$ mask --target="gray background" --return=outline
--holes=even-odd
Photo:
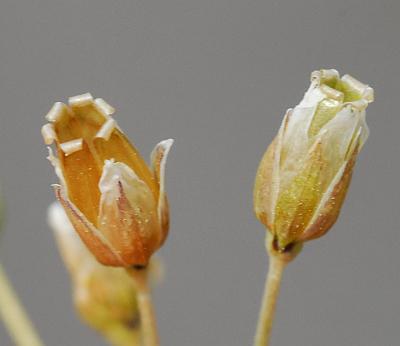
[[[169,239],[162,252],[168,273],[164,282],[154,290],[162,345],[250,345],[255,327],[267,263],[263,242],[265,232],[252,213],[252,191],[254,175],[261,156],[277,130],[285,110],[299,101],[308,85],[310,71],[324,67],[333,67],[344,73],[350,73],[376,88],[376,102],[369,107],[367,116],[372,133],[359,159],[350,191],[339,221],[326,237],[308,244],[296,262],[290,265],[285,275],[273,338],[273,346],[397,346],[400,339],[400,314],[399,155],[399,9],[399,1],[300,0],[293,1],[195,0],[86,1],[82,0],[1,0],[0,9],[0,175],[8,210],[7,221],[0,247],[1,257],[19,293],[47,345],[56,346],[103,345],[101,338],[80,323],[71,306],[69,281],[45,221],[46,208],[54,198],[49,184],[58,181],[48,162],[40,134],[43,117],[54,102],[88,91],[116,106],[118,121],[146,158],[157,141],[171,137],[176,139],[167,168],[167,185],[171,204],[172,226]],[[0,345],[7,346],[12,344],[1,325]]]

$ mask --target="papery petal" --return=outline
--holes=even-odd
[[[366,122],[366,113],[364,109],[361,113],[360,118],[360,124],[361,132],[360,137],[359,150],[361,150],[369,136],[370,131],[368,126]]]
[[[359,148],[358,144],[353,150],[350,159],[344,163],[329,187],[324,193],[319,205],[316,209],[306,229],[299,239],[303,241],[306,241],[320,237],[326,233],[334,224],[339,216],[340,210],[345,199],[351,179],[353,170]]]
[[[99,185],[101,193],[100,209],[98,221],[99,229],[118,252],[125,262],[131,265],[146,265],[151,255],[159,246],[161,239],[160,226],[158,220],[156,203],[151,190],[135,173],[130,167],[123,163],[118,162],[106,161],[103,170]]]
[[[323,174],[325,163],[321,154],[321,143],[317,142],[311,149],[307,159],[303,167],[290,183],[283,189],[279,191],[279,195],[276,207],[273,233],[277,235],[278,246],[283,249],[288,245],[297,240],[299,236],[304,230],[312,216],[314,211],[318,204],[322,193],[320,186],[321,175]]]
[[[106,160],[114,160],[117,162],[122,162],[129,166],[135,173],[151,190],[155,198],[158,198],[158,190],[157,185],[149,168],[135,147],[132,145],[121,131],[115,128],[111,134],[108,140],[103,138],[95,138],[93,142],[94,147],[99,158],[103,162]]]
[[[277,136],[270,145],[264,155],[260,163],[255,180],[254,193],[254,200],[255,214],[262,223],[271,230],[273,230],[272,224],[273,224],[275,213],[275,207],[278,195],[280,182],[280,168],[282,145],[283,138],[290,118],[293,110],[289,109],[286,114],[283,120]]]
[[[319,99],[314,102],[316,103],[306,107],[300,106],[295,107],[292,112],[292,116],[289,119],[283,140],[281,158],[281,171],[283,175],[282,178],[283,182],[290,180],[297,172],[300,165],[306,156],[309,149],[308,130],[311,124],[313,117],[318,106]]]
[[[318,134],[322,127],[332,119],[334,118],[342,106],[342,102],[332,99],[327,98],[320,101],[313,117],[313,119],[308,130],[309,137],[312,137]]]
[[[345,161],[348,161],[348,152],[354,144],[354,139],[358,136],[360,129],[360,121],[359,114],[355,113],[347,107],[344,107],[334,118],[323,127],[317,137],[317,140],[321,141],[322,145],[322,154],[325,160],[330,163],[326,167],[324,174],[321,181],[323,190],[326,189]]]
[[[95,228],[85,216],[65,195],[61,186],[59,185],[53,185],[55,192],[57,198],[63,207],[70,221],[82,240],[93,254],[94,254],[99,262],[111,266],[124,266],[126,264],[111,243],[103,236],[99,230]]]
[[[48,147],[48,154],[47,158],[55,170],[55,172],[60,181],[61,185],[65,187],[66,186],[66,182],[63,174],[59,159],[53,154],[53,151],[51,147]]]
[[[169,228],[169,209],[168,202],[165,190],[165,168],[167,160],[168,155],[171,147],[174,141],[173,139],[167,139],[157,144],[153,150],[151,154],[151,159],[152,167],[155,178],[159,185],[158,211],[158,215],[160,222],[161,228],[163,233],[161,243],[165,241]]]
[[[254,203],[255,213],[257,217],[260,221],[262,223],[272,231],[273,225],[273,219],[272,212],[270,208],[272,204],[271,198],[272,198],[271,188],[272,188],[271,180],[273,172],[274,166],[274,157],[276,153],[276,137],[269,146],[262,159],[258,168],[254,188]]]

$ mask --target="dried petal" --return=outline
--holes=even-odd
[[[83,241],[101,263],[113,266],[147,265],[150,257],[163,243],[168,231],[169,217],[167,200],[165,195],[164,180],[165,162],[172,140],[162,141],[153,155],[153,173],[135,148],[127,139],[111,116],[115,110],[102,99],[94,99],[89,93],[69,98],[69,106],[57,102],[46,117],[51,122],[43,126],[42,133],[46,144],[56,143],[58,157],[53,156],[50,148],[49,159],[53,165],[62,185],[55,188],[56,194],[67,214]]]
[[[158,183],[159,187],[158,210],[158,215],[160,222],[162,233],[161,245],[165,240],[169,230],[169,209],[168,202],[165,190],[165,168],[167,160],[168,155],[171,147],[174,141],[173,139],[168,139],[163,141],[156,145],[151,154],[152,169],[153,169],[155,179]]]
[[[100,231],[118,251],[118,252],[125,262],[137,265],[146,265],[152,253],[159,247],[161,235],[159,221],[158,221],[156,204],[152,193],[148,186],[142,181],[138,177],[127,165],[118,162],[106,161],[104,166],[103,173],[99,185],[101,193],[100,209],[99,213],[98,226]]]
[[[116,266],[125,266],[127,265],[118,253],[104,236],[103,234],[99,232],[71,201],[68,200],[65,196],[60,185],[54,185],[55,195],[63,207],[70,221],[82,240],[93,254],[94,254],[99,262],[107,265]]]

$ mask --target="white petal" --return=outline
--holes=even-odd
[[[151,162],[153,171],[155,178],[159,185],[159,194],[157,208],[157,212],[161,228],[162,234],[161,243],[165,242],[169,229],[169,210],[167,197],[165,191],[165,168],[168,154],[172,145],[174,141],[173,139],[169,139],[162,141],[156,145],[151,154]]]
[[[293,114],[293,109],[288,109],[281,124],[280,128],[277,135],[276,142],[277,140],[274,155],[274,161],[272,173],[272,178],[271,185],[272,183],[271,194],[271,202],[266,211],[269,219],[272,224],[274,222],[275,214],[275,208],[281,186],[285,183],[283,180],[285,177],[281,175],[281,156],[283,148],[283,142],[285,134],[287,130],[288,125]]]
[[[67,197],[62,186],[55,184],[53,186],[57,198],[63,207],[63,208],[75,230],[79,235],[82,240],[97,258],[102,263],[117,265],[125,264],[119,253],[113,246],[106,236],[101,233],[85,216]]]
[[[330,166],[336,166],[338,168],[346,158],[350,146],[354,141],[354,139],[357,134],[360,127],[362,115],[360,111],[351,107],[343,107],[336,115],[333,119],[323,126],[320,133],[317,137],[322,139],[324,157],[331,162]]]
[[[152,192],[148,186],[138,177],[130,167],[123,163],[106,160],[100,180],[99,184],[99,188],[101,192],[101,198],[98,224],[100,229],[104,234],[111,232],[108,237],[109,239],[113,238],[116,242],[118,237],[112,237],[112,231],[119,232],[120,241],[124,244],[131,236],[130,232],[134,231],[136,224],[139,228],[139,232],[142,237],[149,237],[154,235],[147,232],[150,230],[157,230],[159,226],[158,221],[156,203]],[[111,226],[110,223],[115,224],[116,221],[120,223],[118,231]],[[128,206],[122,206],[120,204],[123,198],[127,198]]]

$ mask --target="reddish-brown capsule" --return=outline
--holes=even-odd
[[[167,155],[173,142],[172,138],[161,142],[153,150],[151,157],[151,168],[147,165],[133,145],[127,139],[111,116],[115,110],[102,99],[93,99],[90,93],[69,98],[69,105],[59,102],[55,104],[46,117],[49,122],[41,128],[45,143],[49,145],[55,142],[58,157],[54,157],[50,148],[49,159],[53,165],[60,180],[60,185],[54,185],[56,196],[64,208],[69,219],[85,244],[102,264],[113,266],[146,266],[151,256],[164,242],[168,233],[169,221],[168,203],[165,193],[164,175]]]

